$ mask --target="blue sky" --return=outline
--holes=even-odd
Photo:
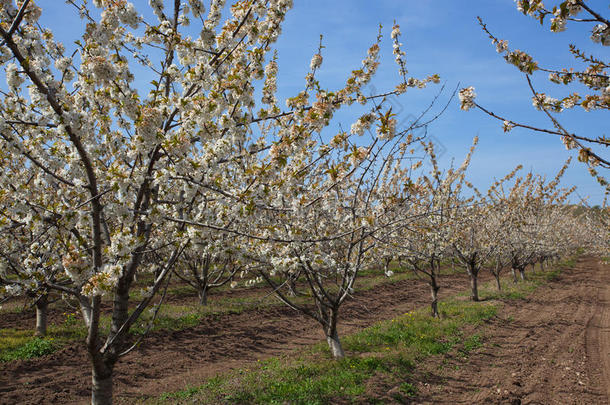
[[[566,32],[554,33],[517,11],[513,0],[331,0],[295,0],[293,9],[289,12],[277,47],[280,67],[278,86],[280,99],[292,96],[303,89],[304,77],[308,71],[311,57],[317,50],[320,34],[324,35],[324,62],[318,77],[325,88],[340,89],[351,71],[359,67],[366,51],[376,38],[379,24],[383,25],[382,65],[372,85],[379,90],[392,89],[399,80],[389,37],[394,19],[401,25],[403,43],[410,75],[421,78],[437,72],[450,91],[460,83],[460,87],[475,86],[478,102],[487,108],[512,120],[551,129],[548,119],[531,106],[531,95],[522,74],[504,62],[477,23],[476,16],[481,16],[495,35],[509,41],[511,49],[522,49],[533,55],[543,66],[551,68],[582,67],[569,55],[568,44],[573,43],[607,61],[610,56],[610,48],[592,43],[589,39],[590,24],[569,24]],[[567,152],[557,137],[516,129],[507,134],[503,133],[501,123],[477,110],[460,111],[458,101],[454,100],[444,115],[429,128],[429,134],[443,146],[442,164],[447,167],[454,158],[458,165],[470,147],[473,136],[479,135],[480,141],[469,171],[470,180],[478,187],[484,189],[496,178],[502,177],[520,163],[528,170],[552,177],[573,152]],[[57,0],[38,0],[38,4],[43,8],[43,24],[51,26],[68,47],[82,29],[78,19],[63,19],[74,10]],[[559,117],[568,130],[588,136],[608,135],[608,112],[570,112]],[[590,196],[590,204],[601,204],[604,190],[590,177],[582,163],[574,162],[564,178],[564,186],[577,185],[579,196]],[[427,106],[440,86],[436,85],[424,90],[411,90],[392,102],[400,118],[415,115]],[[550,85],[545,73],[534,76],[536,88],[558,98],[579,89]],[[342,127],[348,128],[359,110],[355,112],[339,114],[328,129],[330,135]],[[608,1],[591,0],[586,3],[604,14],[608,12]],[[147,0],[134,0],[134,4],[140,9],[147,9]]]
[[[396,68],[392,58],[389,36],[394,19],[401,25],[409,73],[417,78],[437,72],[451,90],[460,82],[460,87],[474,86],[480,104],[515,121],[552,128],[547,119],[532,107],[531,94],[522,74],[504,62],[476,21],[476,16],[481,16],[495,36],[508,40],[511,47],[529,52],[543,65],[550,68],[579,67],[569,53],[567,44],[572,43],[608,61],[610,48],[592,43],[589,39],[590,24],[571,24],[564,33],[552,33],[545,27],[520,13],[512,0],[480,0],[468,1],[442,0],[332,0],[296,0],[294,9],[288,15],[278,47],[280,66],[279,88],[287,95],[300,91],[312,55],[317,48],[320,33],[324,35],[324,63],[319,77],[323,85],[332,88],[341,86],[352,69],[357,68],[369,45],[374,41],[380,23],[384,25],[385,38],[381,68],[373,85],[380,90],[390,88],[397,79]],[[502,177],[520,162],[526,169],[552,177],[568,157],[575,153],[566,151],[557,137],[516,129],[505,135],[499,122],[477,110],[461,111],[456,99],[443,116],[429,128],[429,134],[441,143],[446,151],[441,160],[447,166],[453,157],[459,165],[476,134],[480,139],[468,175],[476,186],[484,188],[496,177]],[[584,134],[608,134],[608,112],[570,113],[561,115],[561,122],[571,131]],[[600,203],[604,192],[579,162],[573,162],[564,179],[565,186],[577,185],[579,195],[590,195],[590,203]],[[416,113],[428,104],[439,86],[424,90],[410,90],[396,101],[402,106],[402,114]],[[537,74],[534,82],[539,89],[557,97],[566,95],[575,89],[549,84],[545,74]],[[608,10],[605,1],[587,1],[591,6],[604,13]],[[342,126],[349,128],[348,116]]]

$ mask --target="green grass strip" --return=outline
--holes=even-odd
[[[518,300],[524,298],[545,282],[558,278],[562,269],[574,265],[574,259],[555,266],[553,270],[528,274],[529,280],[515,284],[504,281],[503,292],[496,292],[493,282],[481,284],[481,292],[485,302],[469,302],[459,295],[445,302],[439,303],[440,319],[431,318],[427,307],[404,314],[392,320],[384,321],[351,335],[344,337],[342,342],[347,354],[346,358],[338,361],[331,359],[326,345],[318,344],[297,358],[284,356],[261,361],[251,367],[221,374],[196,387],[190,387],[181,391],[163,394],[160,398],[146,401],[157,404],[177,403],[300,404],[325,404],[337,402],[376,403],[380,400],[366,395],[366,384],[373,379],[399,388],[392,394],[395,401],[402,402],[417,395],[417,388],[410,379],[413,369],[427,357],[444,354],[455,349],[461,357],[466,357],[472,352],[484,345],[484,339],[480,332],[465,337],[464,329],[480,326],[493,317],[506,300]]]

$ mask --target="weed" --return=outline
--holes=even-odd
[[[77,317],[77,313],[75,312],[64,312],[63,314],[65,318],[64,321],[64,325],[67,329],[71,329],[77,325],[79,321]]]
[[[336,402],[338,398],[349,401],[363,401],[370,402],[365,392],[366,381],[375,376],[388,380],[396,378],[407,379],[416,363],[431,355],[446,353],[462,341],[461,327],[467,324],[475,325],[495,315],[497,309],[493,305],[476,303],[450,302],[441,306],[444,316],[441,320],[428,317],[426,309],[410,312],[392,320],[381,322],[358,333],[345,337],[343,344],[350,356],[340,360],[330,360],[328,348],[319,344],[309,353],[298,359],[274,358],[260,362],[252,369],[245,369],[222,375],[199,387],[191,387],[179,392],[163,395],[159,400],[173,403],[178,402],[217,403],[221,402],[242,403],[296,403],[319,404]],[[406,382],[401,384],[396,395],[406,398],[415,396],[417,392],[415,385]],[[465,347],[472,351],[480,342],[480,337],[466,340]]]
[[[405,383],[400,384],[399,389],[401,393],[408,397],[413,397],[417,395],[418,391],[416,386],[411,383],[407,382],[403,382]]]
[[[483,346],[482,339],[481,335],[477,334],[476,334],[469,337],[464,341],[463,346],[460,350],[464,355],[468,355],[471,351],[475,350]]]
[[[7,350],[0,355],[0,361],[5,362],[21,359],[27,359],[44,356],[53,352],[56,350],[57,346],[53,338],[43,338],[35,337],[12,349]]]

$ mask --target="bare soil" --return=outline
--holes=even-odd
[[[206,317],[199,325],[176,332],[156,332],[147,337],[139,349],[124,357],[115,368],[114,387],[116,404],[131,402],[201,384],[202,380],[232,369],[245,366],[258,360],[286,353],[325,340],[321,327],[313,320],[284,306],[261,309],[250,309],[238,314],[225,314]],[[84,344],[75,345],[38,359],[22,360],[0,365],[0,404],[31,404],[86,403],[90,400],[91,373]],[[402,280],[355,294],[343,307],[339,327],[339,334],[346,334],[429,303],[429,290],[423,282],[418,280]],[[465,274],[443,276],[440,299],[467,289],[468,283]],[[23,321],[13,316],[0,322],[0,327],[23,327]],[[264,289],[261,294],[269,294]],[[180,303],[173,299],[172,304]]]
[[[415,378],[419,394],[413,403],[430,404],[597,404],[608,404],[610,396],[610,269],[594,258],[581,258],[573,269],[565,270],[558,279],[540,288],[527,299],[506,302],[496,318],[482,330],[475,332],[483,335],[484,345],[464,358],[457,353],[427,362],[418,368]]]
[[[609,273],[595,259],[587,258],[579,261],[574,269],[566,270],[561,279],[541,288],[528,300],[507,303],[497,318],[485,328],[484,346],[465,359],[457,357],[435,358],[419,367],[414,379],[420,394],[415,403],[481,403],[606,404],[610,376],[609,363]],[[206,317],[198,326],[177,332],[157,332],[148,337],[140,348],[121,360],[115,368],[115,402],[130,403],[199,384],[211,376],[273,356],[288,353],[323,340],[321,329],[314,321],[285,307],[271,307],[261,310],[248,310],[241,313]],[[90,371],[83,343],[37,359],[0,364],[0,404],[35,404],[88,403],[90,396]],[[339,334],[346,334],[429,303],[428,288],[418,280],[404,280],[359,293],[343,307]],[[469,287],[466,275],[444,276],[440,300]],[[1,328],[19,319],[6,319],[2,314]],[[387,391],[378,396],[392,401]]]

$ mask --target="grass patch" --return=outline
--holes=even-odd
[[[163,395],[151,403],[199,403],[280,404],[284,403],[307,404],[321,404],[337,402],[372,403],[383,403],[383,399],[370,397],[366,390],[368,381],[374,381],[388,388],[396,388],[391,399],[400,402],[407,402],[418,395],[417,386],[411,381],[411,374],[415,366],[429,356],[442,355],[454,349],[464,358],[483,346],[483,336],[479,332],[465,337],[465,329],[471,330],[495,316],[502,303],[494,300],[513,300],[524,299],[539,286],[560,276],[562,269],[574,265],[574,260],[564,262],[544,272],[528,273],[529,280],[516,284],[503,280],[503,291],[498,293],[495,289],[495,281],[481,284],[481,294],[488,302],[471,302],[458,298],[439,303],[440,319],[430,318],[427,307],[410,312],[389,321],[385,321],[343,338],[343,346],[349,357],[339,361],[332,360],[326,345],[317,344],[298,358],[289,357],[273,358],[259,363],[255,366],[220,375],[199,386]],[[384,282],[376,281],[360,288],[367,289]]]
[[[495,282],[495,280],[480,284],[479,291],[481,299],[486,300],[521,300],[525,299],[540,286],[548,282],[555,281],[559,279],[563,270],[573,267],[576,263],[577,256],[564,260],[550,268],[549,266],[543,271],[539,270],[535,272],[526,271],[526,280],[524,281],[519,279],[517,283],[513,283],[512,276],[509,272],[501,281],[502,290],[498,292]],[[470,292],[463,292],[458,296],[466,296]]]
[[[47,337],[34,337],[34,330],[8,328],[0,329],[0,362],[7,362],[22,359],[29,359],[44,356],[60,349],[69,344],[73,344],[75,341],[84,340],[86,336],[86,331],[85,327],[75,320],[74,314],[70,314],[64,313],[66,319],[61,325],[48,325]]]
[[[463,326],[480,324],[496,314],[497,308],[491,304],[454,301],[440,304],[441,319],[434,319],[428,316],[427,308],[407,313],[390,321],[385,321],[344,338],[343,345],[349,356],[339,361],[332,360],[325,345],[319,344],[297,359],[287,357],[275,358],[260,362],[250,369],[243,369],[217,376],[200,386],[162,395],[158,401],[162,403],[239,403],[278,404],[285,403],[308,404],[319,404],[334,403],[337,399],[370,402],[371,398],[366,398],[366,381],[375,376],[399,385],[399,395],[408,398],[417,394],[416,387],[407,381],[416,363],[429,356],[445,353],[460,344],[472,351],[480,342],[478,338],[464,340],[461,330]]]
[[[407,397],[412,397],[416,396],[418,392],[417,388],[414,384],[407,382],[405,382],[400,384],[399,389],[401,393]]]
[[[32,337],[30,331],[27,337],[22,331],[14,330],[7,330],[11,332],[11,336],[4,336],[0,342],[0,362],[8,362],[21,359],[29,359],[43,356],[54,352],[59,346],[53,337],[48,338]],[[3,332],[7,332],[6,328]]]
[[[483,346],[482,337],[480,334],[475,334],[463,340],[463,346],[459,351],[465,356],[469,355],[470,353],[471,352]]]

